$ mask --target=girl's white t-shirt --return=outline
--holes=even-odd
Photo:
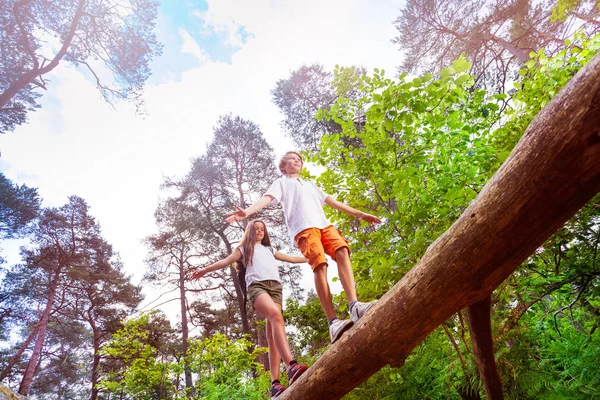
[[[274,256],[274,250],[261,244],[256,244],[254,248],[254,252],[251,265],[246,267],[246,272],[245,279],[247,287],[254,281],[261,281],[272,280],[281,282],[276,260]],[[238,247],[243,256],[244,251],[242,247]]]
[[[304,180],[300,178],[293,178],[281,177],[272,184],[265,194],[273,198],[272,204],[281,203],[289,232],[293,244],[296,245],[294,239],[297,234],[308,228],[316,228],[323,229],[333,224],[326,218],[323,209],[325,203],[325,199],[330,196],[324,192],[312,182]]]

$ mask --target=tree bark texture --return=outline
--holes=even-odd
[[[27,396],[29,393],[35,372],[37,368],[42,349],[43,344],[48,323],[59,281],[61,270],[59,267],[53,274],[46,306],[41,316],[34,346],[31,357],[24,372],[20,385],[18,393]]]
[[[474,355],[476,361],[478,366],[481,378],[484,384],[486,395],[488,400],[503,400],[502,382],[496,366],[491,327],[491,295],[484,299],[475,303],[468,308],[467,317]]]
[[[600,55],[596,55],[534,119],[509,157],[472,203],[452,226],[428,248],[423,257],[358,323],[337,342],[295,383],[281,395],[280,399],[338,399],[386,365],[399,367],[414,348],[453,314],[485,298],[549,237],[600,190]]]
[[[4,369],[0,374],[0,381],[2,381],[9,375],[13,368],[20,359],[22,355],[36,335],[39,327],[39,323],[35,324],[26,340],[22,343],[19,349],[15,355],[11,358],[7,365]]]

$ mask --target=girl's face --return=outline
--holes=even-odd
[[[285,161],[286,159],[285,166],[286,175],[299,174],[301,171],[303,165],[302,161],[298,155],[291,153],[286,156]]]
[[[255,222],[254,224],[255,234],[255,238],[257,243],[260,243],[264,237],[265,233],[265,227],[263,223],[261,222]]]

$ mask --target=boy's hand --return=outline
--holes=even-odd
[[[200,279],[201,278],[205,275],[207,274],[206,268],[202,268],[193,272],[190,278],[192,280]]]
[[[364,213],[361,213],[360,218],[372,224],[375,223],[381,223],[381,220],[377,217],[373,215],[366,213],[362,212]]]
[[[238,206],[237,205],[237,210],[226,214],[227,218],[224,220],[228,223],[231,223],[235,221],[241,221],[247,218],[248,216],[245,210]]]

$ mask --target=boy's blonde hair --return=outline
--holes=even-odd
[[[301,155],[298,152],[294,151],[288,151],[282,156],[279,162],[279,169],[282,173],[283,175],[287,175],[285,169],[286,159],[289,154],[293,154],[297,155],[300,159],[303,166],[303,159]]]

